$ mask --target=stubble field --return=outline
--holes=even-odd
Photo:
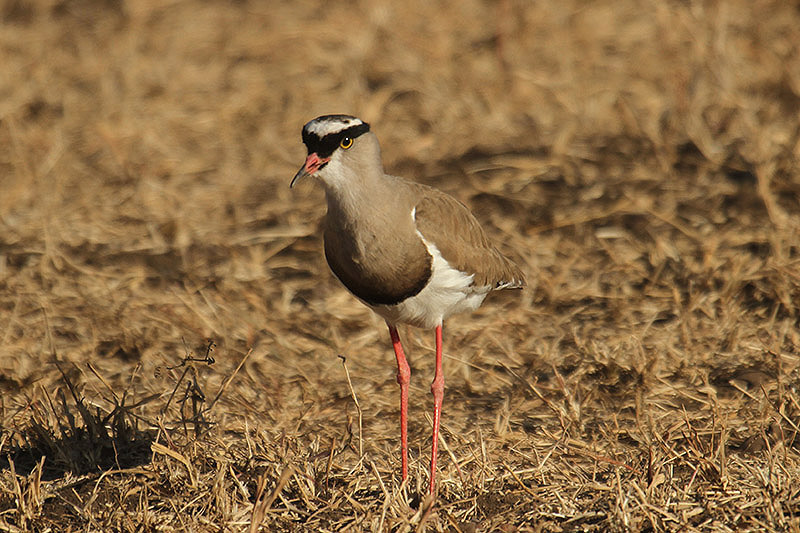
[[[787,0],[490,2],[275,2],[2,0],[0,4],[0,531],[256,531],[518,531],[800,531],[800,5]],[[319,225],[325,209],[321,188],[309,181],[291,191],[287,184],[306,156],[299,131],[307,120],[324,113],[352,113],[373,124],[388,171],[443,189],[470,206],[500,249],[523,266],[530,286],[492,295],[480,310],[445,323],[445,391],[438,498],[425,499],[429,455],[433,333],[401,328],[412,368],[409,484],[399,485],[398,396],[393,355],[385,326],[341,287],[325,265]]]

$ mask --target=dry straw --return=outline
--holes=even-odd
[[[0,0],[0,531],[715,531],[800,531],[799,393],[800,341],[800,128],[800,10],[787,0],[491,2],[205,2]],[[384,328],[333,279],[322,257],[319,226],[325,200],[311,182],[290,192],[288,182],[304,158],[299,129],[310,117],[331,112],[355,113],[374,125],[388,170],[444,189],[469,205],[500,248],[524,266],[532,287],[520,293],[493,295],[478,312],[449,320],[439,500],[425,500],[433,339],[425,332],[402,330],[412,362],[409,481],[399,484],[397,386]]]

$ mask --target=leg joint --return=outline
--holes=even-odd
[[[397,382],[401,385],[406,385],[410,383],[410,374],[411,376],[410,368],[407,362],[403,359],[402,363],[398,363]]]
[[[442,398],[444,390],[444,379],[442,375],[438,373],[431,384],[431,391],[435,398]]]

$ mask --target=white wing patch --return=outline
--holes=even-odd
[[[501,282],[494,286],[492,290],[512,289],[521,288],[525,285],[520,280],[515,279],[505,282]]]
[[[456,313],[475,310],[481,304],[492,287],[471,287],[474,275],[469,275],[454,268],[444,259],[435,244],[428,241],[417,231],[432,257],[432,275],[426,286],[416,295],[396,305],[372,306],[373,310],[380,315],[391,324],[405,323],[424,328],[433,328],[441,324],[444,318]],[[412,218],[416,211],[412,210]]]

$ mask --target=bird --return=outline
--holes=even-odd
[[[521,269],[494,247],[470,209],[453,197],[435,188],[384,173],[380,145],[369,124],[354,116],[334,114],[320,116],[306,123],[302,130],[302,140],[307,150],[306,160],[291,181],[290,188],[303,178],[311,176],[322,182],[327,202],[327,211],[323,224],[324,255],[332,272],[353,295],[386,321],[397,363],[397,381],[400,387],[401,471],[404,482],[408,475],[407,423],[410,370],[397,328],[402,324],[435,330],[435,373],[431,388],[434,401],[429,487],[430,495],[435,492],[439,428],[444,391],[442,363],[442,322],[453,314],[478,309],[489,292],[502,289],[522,288],[526,281]]]

